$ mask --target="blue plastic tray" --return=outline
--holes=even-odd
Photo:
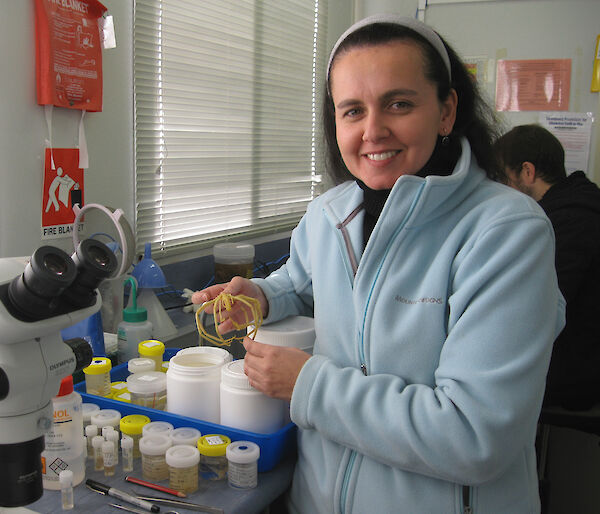
[[[86,393],[85,382],[80,382],[73,387],[82,396],[83,402],[97,404],[102,409],[114,409],[120,412],[122,416],[134,414],[142,414],[147,416],[153,421],[166,421],[170,423],[176,428],[185,426],[197,428],[202,435],[211,434],[223,434],[227,436],[233,441],[242,440],[254,442],[260,446],[260,456],[258,462],[258,472],[264,472],[269,471],[274,467],[286,456],[294,451],[296,446],[296,425],[290,423],[276,432],[269,434],[262,434],[240,430],[235,428],[208,422],[163,411],[145,407]],[[125,381],[129,374],[126,363],[114,367],[111,371],[111,381]],[[167,348],[163,359],[168,360],[177,353],[178,349]]]

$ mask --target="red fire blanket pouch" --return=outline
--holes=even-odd
[[[102,39],[98,21],[107,9],[98,0],[35,0],[35,10],[37,86],[38,103],[88,111],[102,111]]]

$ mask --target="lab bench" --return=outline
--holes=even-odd
[[[292,478],[295,458],[289,455],[270,471],[258,473],[258,486],[253,489],[235,489],[229,486],[227,480],[211,481],[200,479],[198,491],[181,500],[222,509],[224,514],[251,514],[264,512],[274,500],[287,490]],[[74,488],[74,508],[68,512],[89,514],[93,512],[104,513],[126,512],[112,507],[111,503],[123,505],[127,507],[140,508],[112,497],[103,495],[92,490],[84,484],[88,478],[132,495],[146,497],[150,496],[178,500],[175,496],[124,481],[126,475],[142,479],[141,459],[134,460],[134,472],[122,472],[120,460],[114,477],[105,477],[103,471],[94,471],[93,459],[87,459],[85,480]],[[62,511],[60,490],[44,490],[43,497],[26,507],[39,514],[55,514]],[[160,513],[174,512],[184,514],[203,511],[196,509],[192,510],[180,506],[155,503],[160,506]],[[164,486],[169,487],[168,479],[157,483]]]

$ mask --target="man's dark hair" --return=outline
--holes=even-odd
[[[493,146],[498,168],[497,172],[506,182],[505,168],[508,168],[519,176],[524,162],[531,162],[535,167],[537,177],[551,185],[555,184],[566,177],[564,162],[565,155],[563,147],[559,140],[548,130],[537,124],[529,124],[515,127],[498,139]]]

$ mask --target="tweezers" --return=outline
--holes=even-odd
[[[184,500],[164,498],[152,496],[146,496],[136,495],[137,498],[143,500],[150,501],[157,504],[162,504],[175,507],[179,507],[194,511],[203,512],[210,514],[224,514],[224,510],[221,508],[203,505],[186,501]]]

